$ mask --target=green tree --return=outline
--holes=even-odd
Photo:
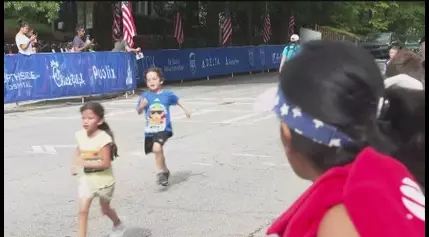
[[[410,36],[420,36],[424,35],[425,31],[425,6],[424,2],[398,2],[399,6],[395,13],[395,18],[389,26],[389,30],[394,31],[408,38]]]
[[[61,2],[47,1],[5,1],[4,4],[4,9],[5,17],[9,17],[9,18],[13,17],[25,19],[25,20],[41,22],[45,21],[52,22],[58,19],[58,14],[60,7]]]

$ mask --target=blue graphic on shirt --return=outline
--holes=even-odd
[[[151,136],[155,133],[162,132],[172,132],[171,118],[170,113],[170,106],[177,105],[178,101],[178,97],[172,92],[168,91],[163,91],[159,93],[147,92],[142,93],[141,97],[146,98],[148,103],[144,110],[146,119],[145,136]]]

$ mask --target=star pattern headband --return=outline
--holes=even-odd
[[[353,140],[349,137],[341,132],[335,127],[331,125],[325,123],[319,120],[315,119],[309,115],[301,111],[299,107],[292,104],[287,101],[280,89],[278,89],[277,92],[276,102],[274,106],[274,111],[279,117],[283,121],[288,125],[288,127],[297,133],[312,140],[317,143],[331,147],[338,147],[353,146],[354,144]]]

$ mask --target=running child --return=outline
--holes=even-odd
[[[150,68],[146,74],[146,84],[150,91],[143,92],[138,102],[137,109],[137,113],[140,114],[145,113],[146,120],[145,133],[145,139],[144,146],[145,154],[154,153],[155,157],[156,166],[158,170],[157,177],[157,184],[164,186],[167,186],[170,172],[166,165],[163,148],[163,146],[169,138],[173,136],[170,112],[170,106],[177,105],[182,108],[188,118],[192,115],[189,111],[184,108],[177,95],[170,91],[166,91],[162,90],[162,85],[164,81],[163,75],[161,69],[157,68]]]
[[[79,199],[78,237],[86,237],[88,221],[88,215],[92,200],[98,196],[102,213],[110,218],[113,223],[113,233],[109,236],[123,236],[125,229],[115,210],[111,208],[110,203],[113,196],[115,183],[115,179],[113,175],[111,161],[118,156],[118,151],[112,131],[104,119],[104,109],[100,103],[94,102],[89,102],[82,106],[80,110],[82,117],[83,128],[75,134],[78,145],[73,162],[72,171],[72,175],[78,175],[79,181],[79,185],[78,189]]]

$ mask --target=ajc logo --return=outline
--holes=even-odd
[[[265,50],[262,48],[260,48],[259,51],[260,51],[260,55],[261,65],[264,66],[265,64]]]
[[[190,67],[190,70],[193,75],[195,75],[196,71],[196,66],[195,53],[191,52],[189,55],[189,59],[190,65],[189,63]]]
[[[248,52],[249,62],[250,66],[253,66],[254,64],[253,49],[249,49]]]
[[[272,53],[272,63],[275,64],[280,63],[280,59],[281,59],[280,53]]]
[[[411,214],[413,216],[423,221],[425,221],[425,197],[422,191],[417,183],[410,179],[410,178],[407,177],[402,180],[402,184],[400,188],[400,191],[402,195],[402,203]]]
[[[130,61],[128,61],[127,76],[127,77],[125,82],[127,86],[129,86],[133,84],[132,75],[132,73],[130,65]]]

